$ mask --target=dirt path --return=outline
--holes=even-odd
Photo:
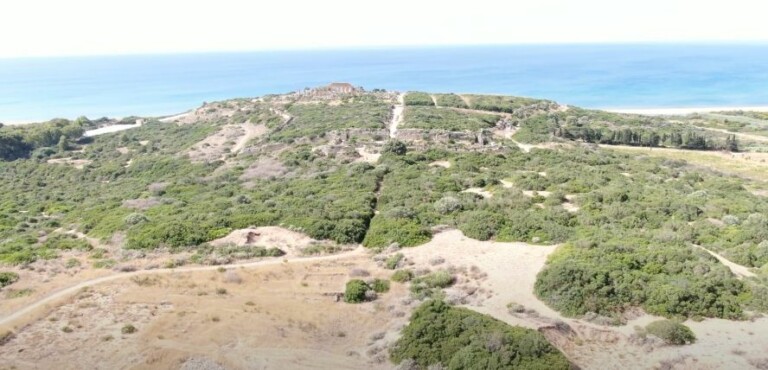
[[[698,245],[694,245],[697,247],[707,252],[714,257],[724,265],[730,269],[732,273],[736,275],[740,278],[747,277],[753,277],[757,275],[750,271],[748,267],[741,265],[735,263],[729,260],[717,253]]]
[[[239,138],[235,145],[230,149],[230,153],[238,153],[244,149],[245,145],[250,141],[255,138],[259,137],[265,134],[268,130],[266,126],[262,124],[258,125],[254,125],[250,123],[247,123],[242,126],[245,132],[243,136]]]
[[[463,95],[458,95],[464,102],[468,108],[471,108],[471,105],[469,99]]]
[[[404,101],[404,94],[400,93],[397,98],[398,102],[393,108],[392,117],[389,128],[391,138],[396,138],[397,128],[403,121]]]
[[[77,284],[52,293],[41,299],[11,314],[0,319],[0,327],[8,325],[40,308],[50,308],[55,301],[66,297],[79,291],[84,288],[120,279],[124,279],[136,276],[159,274],[179,273],[205,271],[213,271],[222,268],[254,268],[263,266],[276,265],[293,262],[315,262],[326,261],[345,258],[358,255],[364,253],[365,249],[361,246],[352,251],[333,255],[312,257],[283,258],[279,258],[257,261],[248,263],[213,266],[199,266],[183,268],[171,268],[151,270],[144,270],[126,273],[116,274],[84,281]]]

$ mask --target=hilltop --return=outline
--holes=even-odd
[[[757,112],[724,112],[678,116],[648,116],[583,109],[543,99],[491,95],[384,91],[336,85],[326,88],[209,103],[173,117],[131,117],[121,120],[58,120],[26,126],[0,127],[0,271],[8,272],[0,307],[3,328],[9,329],[0,352],[18,367],[44,360],[32,347],[41,337],[53,342],[56,353],[69,361],[114,361],[123,365],[141,357],[147,367],[202,363],[237,368],[266,363],[313,367],[302,359],[315,357],[332,367],[390,366],[388,361],[424,368],[437,363],[457,369],[470,362],[501,367],[524,363],[532,366],[602,368],[620,363],[629,368],[700,363],[717,368],[766,362],[759,343],[747,344],[752,327],[768,328],[762,315],[768,308],[768,173],[765,164],[768,117]],[[678,349],[635,327],[662,318],[686,322],[699,341]],[[462,345],[443,342],[453,334],[433,333],[430,352],[419,347],[419,332],[438,330],[427,323],[437,320],[461,333]],[[341,302],[347,281],[362,279],[366,303],[351,305]],[[187,331],[234,348],[230,358],[190,338]],[[112,348],[121,354],[110,359],[92,349],[71,358],[71,346]],[[253,332],[260,327],[275,331],[253,336],[237,331],[244,321]],[[90,130],[117,125],[132,128],[96,135]],[[120,331],[129,322],[139,328],[136,336]],[[463,320],[482,322],[482,329],[457,325]],[[260,354],[249,362],[242,356],[255,347]],[[109,312],[113,321],[87,319]],[[338,319],[355,316],[358,328]],[[230,343],[233,330],[240,340]]]

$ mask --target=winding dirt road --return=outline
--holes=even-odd
[[[365,248],[360,246],[351,251],[333,255],[310,257],[299,257],[290,259],[278,258],[247,263],[212,266],[200,266],[181,268],[172,268],[149,270],[142,270],[133,272],[123,273],[87,280],[66,288],[53,292],[37,301],[18,310],[7,316],[0,318],[0,327],[10,324],[17,320],[21,319],[26,315],[55,301],[76,293],[82,289],[104,283],[121,279],[125,279],[137,276],[160,274],[179,273],[189,272],[210,271],[216,270],[220,268],[254,268],[264,266],[276,265],[293,262],[313,262],[330,261],[360,255],[365,253]]]

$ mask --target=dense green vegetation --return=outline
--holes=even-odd
[[[211,247],[207,242],[224,236],[233,230],[254,226],[279,225],[339,243],[361,243],[373,249],[384,249],[395,243],[406,248],[428,242],[436,225],[454,227],[474,239],[550,244],[563,243],[537,279],[536,292],[544,302],[566,315],[579,316],[593,313],[619,320],[627,309],[638,306],[658,315],[679,318],[695,316],[742,318],[745,308],[768,311],[768,201],[745,190],[748,181],[711,172],[677,161],[623,154],[587,146],[526,152],[501,139],[477,150],[446,144],[373,140],[355,135],[329,143],[324,133],[353,128],[383,128],[390,115],[391,96],[361,95],[332,104],[274,99],[276,109],[286,109],[293,118],[287,125],[266,103],[232,102],[207,108],[237,110],[233,117],[211,115],[206,121],[181,126],[151,120],[138,129],[64,143],[65,148],[40,147],[16,160],[0,162],[0,263],[20,266],[41,259],[55,259],[65,250],[89,255],[89,264],[104,268],[114,266],[121,257],[91,246],[86,240],[61,232],[74,229],[104,241],[116,237],[124,249],[186,251],[194,263],[213,264],[245,258],[281,255],[281,251],[255,247]],[[608,137],[627,144],[689,147],[689,142],[704,140],[704,149],[727,144],[730,137],[655,118],[582,110],[554,111],[550,102],[533,99],[469,96],[472,106],[506,113],[475,114],[448,108],[408,106],[406,114],[406,127],[416,112],[432,118],[421,120],[424,129],[475,130],[495,123],[500,116],[519,128],[516,139],[526,141],[571,139],[598,142]],[[184,152],[230,121],[264,123],[272,130],[241,153],[207,163],[191,163]],[[20,135],[25,143],[49,145],[66,125],[62,122],[21,129],[0,128],[2,135]],[[415,277],[408,270],[398,270],[391,279],[400,282],[413,279],[414,295],[428,297],[444,283],[434,275]],[[758,269],[759,278],[738,280],[721,264],[698,246],[714,251],[737,263]],[[365,144],[383,154],[375,165],[358,161],[357,148]],[[46,161],[53,157],[85,161],[82,169]],[[396,270],[402,263],[394,258],[386,266]],[[281,171],[260,168],[266,160]],[[492,197],[465,191],[477,187]],[[448,168],[434,164],[438,161],[451,163]],[[457,96],[437,96],[455,100]]]
[[[434,94],[438,106],[443,107],[468,108],[469,108],[465,102],[459,95],[453,94]]]
[[[11,160],[29,157],[34,150],[52,153],[65,150],[69,147],[71,143],[81,137],[90,123],[85,117],[72,121],[64,119],[56,119],[48,122],[28,125],[0,126],[0,160]]]
[[[392,360],[396,363],[407,361],[413,361],[422,370],[437,364],[449,369],[569,369],[570,365],[564,356],[556,349],[539,333],[533,330],[510,326],[488,316],[463,308],[452,307],[439,300],[429,300],[415,310],[411,317],[409,325],[403,329],[402,335],[390,352]]]
[[[407,106],[434,106],[434,102],[430,94],[422,92],[408,92],[404,98],[404,104]]]
[[[288,106],[287,111],[293,118],[288,124],[279,126],[269,135],[269,139],[275,141],[291,142],[298,139],[313,139],[324,136],[329,130],[340,130],[352,128],[383,129],[391,114],[388,102],[371,95],[365,95],[347,99],[337,106],[324,103],[312,104],[292,104]]]
[[[688,123],[672,122],[664,118],[648,116],[622,114],[571,107],[566,111],[536,113],[516,121],[520,129],[515,136],[519,141],[536,143],[560,139],[583,141],[589,143],[654,147],[665,147],[700,150],[722,150],[739,151],[739,143],[734,136],[698,128]]]
[[[476,131],[482,129],[493,128],[500,118],[498,115],[490,114],[463,112],[458,110],[421,106],[407,107],[404,114],[403,128],[434,129],[454,131],[466,131],[464,130]]]
[[[540,106],[547,107],[554,102],[545,100],[520,97],[515,97],[495,95],[466,95],[462,95],[469,100],[470,109],[498,112],[511,113],[517,113],[519,109]]]
[[[694,334],[691,329],[681,323],[671,320],[659,320],[651,323],[646,326],[647,333],[654,335],[662,339],[668,344],[679,345],[689,344],[695,342],[696,339]]]

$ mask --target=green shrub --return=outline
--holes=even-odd
[[[469,108],[464,101],[459,95],[454,94],[434,94],[438,106],[443,107]]]
[[[0,272],[0,288],[2,288],[12,284],[19,280],[19,276],[17,273],[13,272]]]
[[[376,278],[372,281],[370,285],[370,288],[377,293],[384,293],[388,292],[390,288],[390,284],[389,280],[385,280]]]
[[[69,269],[81,266],[81,261],[75,258],[71,258],[66,261],[65,266],[68,270]]]
[[[384,267],[388,269],[393,270],[397,268],[400,262],[404,259],[404,255],[401,253],[397,253],[393,255],[388,257],[385,261]]]
[[[659,320],[651,323],[646,326],[646,330],[647,332],[664,340],[667,344],[680,345],[694,343],[696,339],[694,334],[690,328],[679,322],[671,320]]]
[[[366,292],[370,289],[368,285],[362,280],[358,279],[354,279],[347,282],[345,291],[344,296],[344,301],[348,303],[360,303],[366,301]]]
[[[397,282],[402,283],[410,281],[413,277],[413,273],[411,270],[404,269],[395,271],[391,277],[391,280]]]
[[[419,224],[412,220],[399,218],[400,219],[394,219],[381,215],[377,215],[372,219],[370,227],[363,241],[363,245],[370,248],[377,249],[385,248],[393,243],[397,243],[401,246],[406,247],[422,244],[430,240],[431,235],[429,231]]]
[[[392,139],[388,141],[381,149],[382,154],[392,154],[400,156],[407,154],[407,148],[406,144],[401,141]]]
[[[121,333],[126,334],[132,334],[136,332],[137,330],[137,329],[134,325],[130,324],[125,324],[121,329]]]
[[[430,94],[423,92],[408,92],[404,97],[404,104],[408,106],[434,106],[434,102]]]
[[[537,331],[519,327],[513,327],[491,317],[463,308],[456,308],[438,300],[432,300],[423,304],[414,311],[407,326],[403,330],[401,336],[390,351],[391,360],[398,364],[408,359],[413,360],[421,370],[438,364],[448,369],[569,369],[570,365],[565,356],[554,347]]]
[[[411,282],[410,291],[416,298],[421,299],[428,297],[434,297],[441,289],[452,285],[455,280],[454,276],[447,270],[439,270],[423,276],[414,278]]]

